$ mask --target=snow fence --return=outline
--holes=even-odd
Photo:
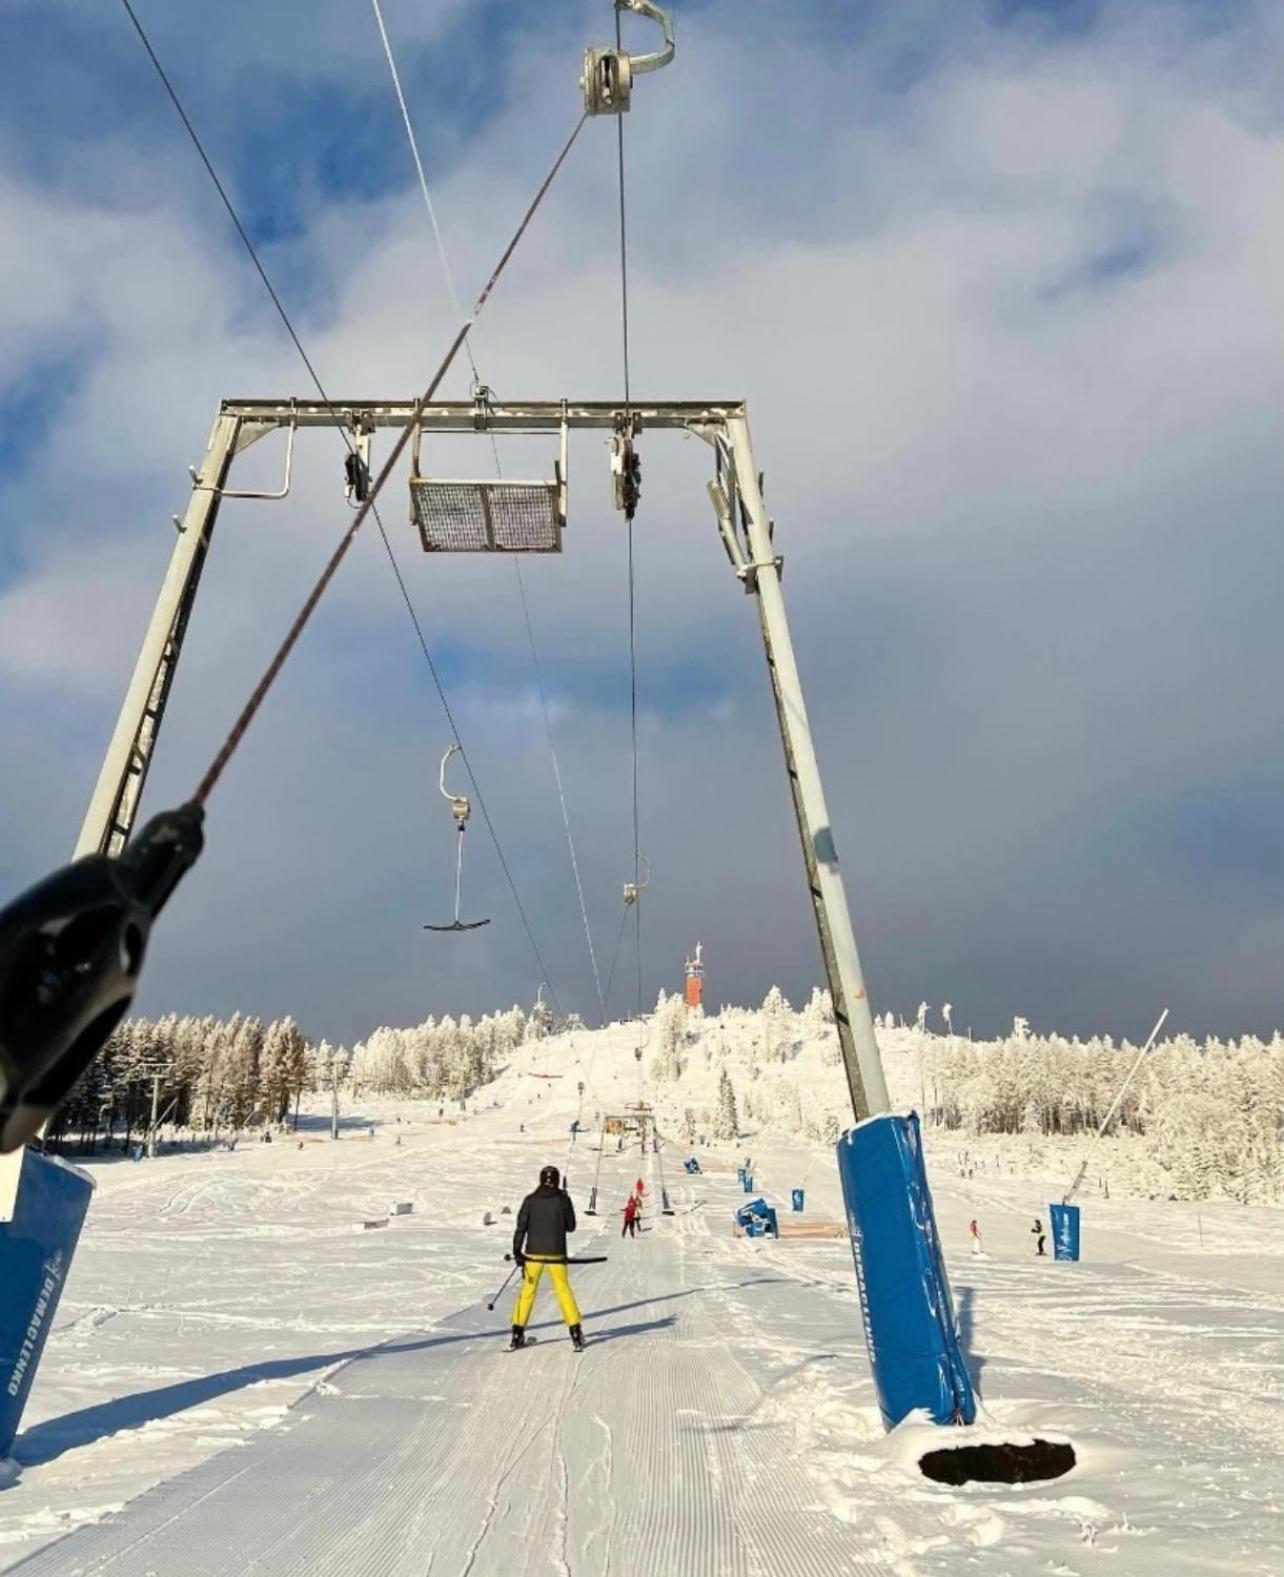
[[[877,1115],[842,1135],[836,1149],[871,1367],[885,1426],[891,1430],[915,1409],[925,1411],[937,1424],[973,1423],[976,1413],[975,1397],[960,1347],[923,1158],[918,1116]]]

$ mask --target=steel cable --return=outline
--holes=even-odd
[[[464,320],[426,392],[416,403],[414,414],[399,436],[389,456],[273,658],[197,788],[194,801],[203,804],[222,775],[368,514],[372,512],[444,711],[461,754],[512,896],[543,977],[547,980],[548,971],[476,777],[462,742],[394,551],[376,507],[376,499],[406,445],[425,404],[429,403],[473,326],[544,197],[578,137],[586,118],[582,116],[541,184],[508,245],[476,301],[470,316]],[[201,140],[130,1],[121,2],[270,299],[321,398],[329,403],[323,384]],[[352,447],[345,428],[338,426],[350,451]],[[550,994],[557,1007],[556,994],[550,982]]]
[[[538,698],[559,801],[561,815],[602,1023],[605,1023],[605,999],[590,926],[558,754],[556,748],[525,585],[519,560],[515,556],[512,560],[530,651]],[[427,182],[426,174],[392,46],[378,0],[370,0],[389,71],[450,300],[457,317],[462,313],[439,219]],[[471,341],[464,345],[476,388],[483,386]],[[489,437],[497,477],[503,475],[495,433],[490,428]]]

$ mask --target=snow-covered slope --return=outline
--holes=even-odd
[[[696,1179],[681,1171],[680,1126],[692,1106],[701,1132],[715,1120],[721,1058],[693,1055],[676,1081],[651,1079],[658,1027],[644,1044],[641,1074],[672,1140],[658,1159],[568,1132],[638,1098],[640,1031],[629,1025],[521,1046],[495,1082],[445,1119],[434,1104],[362,1096],[332,1143],[320,1113],[308,1119],[302,1148],[290,1141],[95,1167],[101,1185],[19,1444],[20,1476],[0,1497],[0,1568],[46,1573],[353,1572],[827,1572],[957,1573],[977,1558],[996,1573],[1278,1572],[1284,1564],[1284,1211],[1091,1198],[1085,1206],[1085,1260],[1077,1267],[1036,1260],[1028,1227],[1051,1193],[947,1139],[933,1154],[933,1186],[966,1345],[988,1412],[1003,1424],[1069,1432],[1081,1459],[1069,1477],[1043,1487],[950,1489],[924,1482],[898,1440],[881,1436],[863,1351],[848,1247],[841,1236],[748,1241],[731,1234],[736,1164],[751,1152],[758,1190],[782,1206],[806,1178],[808,1226],[836,1228],[841,1213],[831,1150],[817,1141],[764,1130],[742,1110],[743,1137],[694,1147],[706,1170]],[[575,1272],[591,1347],[576,1359],[547,1300],[535,1312],[541,1342],[529,1353],[503,1353],[510,1296],[486,1311],[503,1277],[511,1210],[547,1161],[567,1167],[581,1213],[600,1163],[601,1217],[582,1220],[584,1248],[608,1251],[611,1264]],[[616,1211],[641,1170],[655,1199],[662,1165],[677,1214],[649,1213],[643,1239],[621,1243]],[[819,1042],[791,1066],[815,1069],[805,1118],[840,1110],[841,1075]],[[751,1057],[726,1049],[742,1106]],[[914,1058],[892,1053],[894,1080],[914,1082]],[[966,1224],[982,1223],[986,1256],[969,1255]],[[373,1230],[396,1200],[415,1208]]]

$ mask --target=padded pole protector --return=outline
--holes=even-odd
[[[73,1258],[94,1186],[87,1174],[71,1164],[27,1148],[23,1153],[13,1218],[0,1224],[0,1459],[10,1453]]]
[[[1058,1260],[1078,1262],[1080,1255],[1080,1206],[1054,1203],[1049,1205],[1049,1210],[1054,1246],[1054,1258]]]
[[[923,1158],[918,1116],[913,1112],[906,1117],[883,1113],[842,1134],[836,1148],[871,1368],[885,1425],[892,1429],[913,1411],[922,1410],[937,1424],[972,1423],[977,1415],[975,1398],[960,1346]]]

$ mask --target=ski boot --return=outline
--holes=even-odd
[[[511,1337],[509,1346],[507,1350],[514,1351],[522,1348],[526,1345],[525,1328],[516,1324],[511,1327]]]
[[[578,1353],[584,1351],[585,1345],[581,1324],[575,1324],[569,1328],[569,1334],[574,1350]]]

